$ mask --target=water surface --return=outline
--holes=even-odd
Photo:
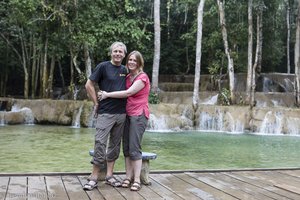
[[[192,169],[196,170],[215,169],[265,168],[300,167],[300,137],[294,136],[280,136],[218,133],[208,133],[193,131],[188,132],[166,133],[145,132],[143,144],[143,150],[145,151],[157,153],[157,159],[151,162],[151,169],[156,170],[185,170]],[[74,128],[62,126],[17,125],[13,126],[0,126],[0,173],[17,172],[88,172],[91,170],[90,157],[87,152],[93,148],[95,130],[92,128]],[[124,159],[122,153],[116,163],[116,171],[124,171]]]

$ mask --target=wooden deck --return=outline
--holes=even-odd
[[[195,171],[187,172],[155,172],[150,174],[152,186],[143,186],[139,192],[132,192],[128,189],[122,188],[114,188],[105,184],[104,182],[100,182],[98,188],[87,192],[82,190],[82,186],[86,181],[87,174],[14,174],[0,174],[0,200],[69,200],[97,200],[106,199],[110,200],[129,199],[127,200],[154,199],[186,199],[190,200],[197,199],[209,200],[218,199],[230,200],[239,199],[271,200],[276,199],[280,200],[289,199],[300,200],[300,169],[288,169],[284,170],[266,170],[226,171],[205,171],[199,172]],[[124,178],[124,174],[120,173],[116,176],[120,179]]]

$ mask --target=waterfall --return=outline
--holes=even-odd
[[[282,121],[283,117],[281,112],[275,112],[275,114],[274,115],[272,111],[268,111],[265,116],[263,120],[262,124],[259,131],[260,133],[275,134],[283,134],[283,125]]]
[[[216,105],[217,103],[218,98],[218,94],[216,95],[215,95],[206,99],[201,103],[199,104],[208,105]]]
[[[74,88],[73,100],[77,100],[77,97],[80,90],[80,87],[75,85]]]
[[[262,91],[266,93],[269,92],[273,91],[272,90],[271,88],[273,85],[273,81],[267,77],[263,77],[263,86]]]
[[[166,118],[163,116],[157,117],[153,114],[150,114],[150,120],[149,118],[148,128],[147,128],[148,130],[161,131],[167,131],[171,130],[167,127]]]
[[[4,126],[5,124],[4,112],[0,111],[0,126]]]
[[[299,118],[289,117],[291,118],[287,118],[286,122],[287,126],[287,130],[288,134],[293,135],[299,135],[300,133],[300,120]]]
[[[232,133],[243,133],[244,131],[244,125],[241,121],[237,120],[234,120],[233,116],[230,114],[232,113],[226,112],[226,114],[228,121],[230,130],[228,130]]]
[[[74,128],[80,128],[80,119],[83,108],[83,103],[78,110],[77,114],[75,111],[73,115],[72,126]]]
[[[21,109],[19,106],[15,105],[13,105],[10,112],[13,113],[19,113],[23,116],[24,122],[24,124],[30,125],[34,125],[34,115],[31,109],[27,107],[23,107]]]
[[[227,111],[223,112],[221,111],[222,110],[216,109],[214,113],[202,112],[200,113],[199,118],[199,123],[198,130],[205,131],[219,131],[224,132],[239,133],[243,133],[244,131],[244,124],[239,120],[234,118],[231,114],[231,113]]]
[[[294,83],[288,78],[284,78],[284,84],[283,82],[285,90],[288,92],[293,92],[294,90]]]
[[[21,110],[25,120],[25,124],[30,125],[34,125],[34,116],[32,110],[26,107],[22,108]]]
[[[222,131],[223,129],[223,113],[218,110],[216,110],[216,116],[213,116],[206,112],[202,112],[200,113],[199,122],[199,130],[206,131],[204,130],[215,131]]]
[[[34,115],[31,109],[26,107],[20,108],[17,106],[12,106],[12,107],[11,111],[0,111],[0,126],[2,126],[8,124],[15,124],[22,123],[28,125],[34,125],[34,120],[35,122]]]

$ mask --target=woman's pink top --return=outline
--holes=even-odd
[[[140,80],[144,81],[145,87],[138,92],[136,94],[129,97],[127,99],[126,109],[127,115],[132,116],[138,116],[143,114],[143,111],[147,119],[149,119],[149,114],[150,116],[149,110],[148,99],[150,91],[150,81],[146,73],[140,73],[134,80],[134,82]],[[129,87],[133,84],[130,80],[130,73],[126,78],[126,89],[131,88]]]

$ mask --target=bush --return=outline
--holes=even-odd
[[[149,97],[149,103],[152,104],[159,104],[160,102],[158,94],[153,92],[150,92]]]

